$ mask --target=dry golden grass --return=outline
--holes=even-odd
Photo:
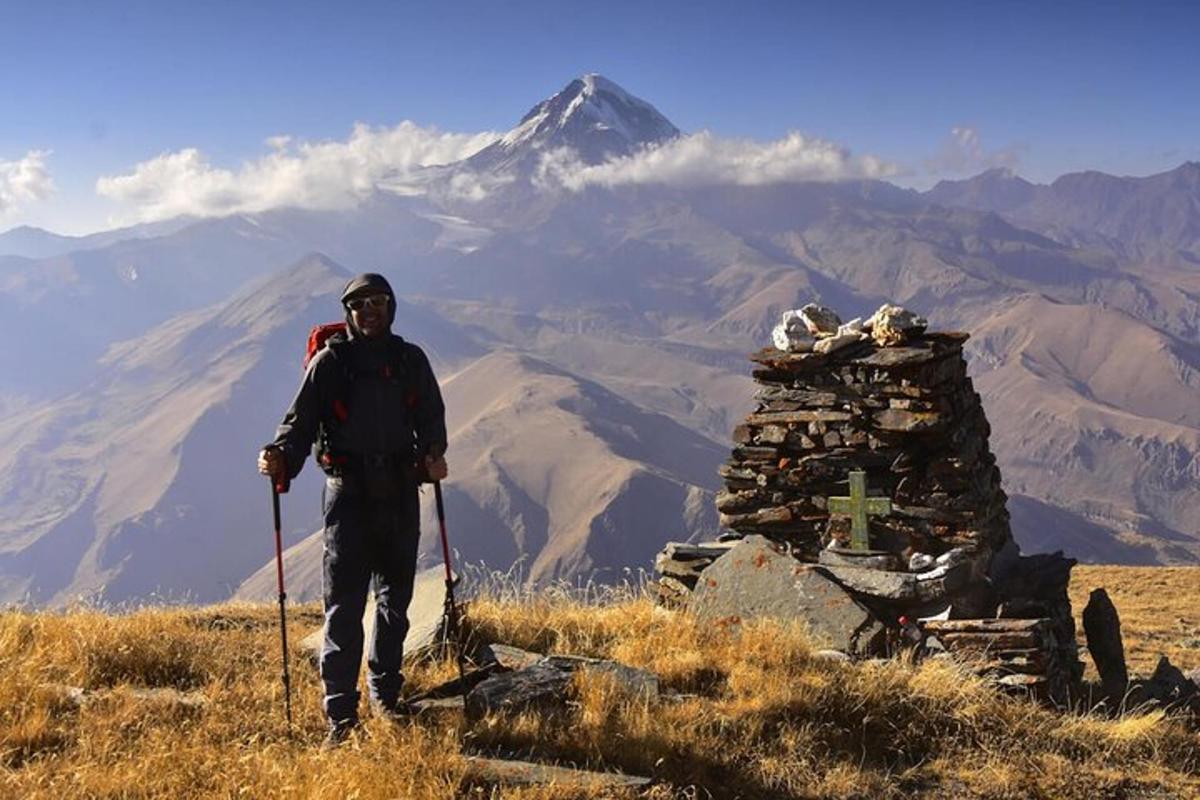
[[[738,637],[728,630],[657,612],[646,599],[633,598],[597,607],[557,597],[521,601],[479,600],[470,609],[469,632],[472,642],[502,641],[528,649],[609,657],[657,672],[665,690],[691,696],[651,705],[603,676],[577,677],[570,707],[556,713],[490,717],[472,725],[448,711],[396,726],[368,718],[363,733],[334,753],[317,748],[324,732],[316,670],[297,655],[292,660],[295,731],[290,735],[283,720],[276,608],[262,605],[139,611],[116,617],[85,610],[62,614],[15,612],[0,613],[0,796],[39,798],[276,798],[571,797],[570,791],[555,787],[495,792],[460,788],[464,750],[534,756],[539,759],[655,776],[649,797],[788,798],[998,797],[1200,797],[1200,734],[1186,722],[1159,714],[1131,715],[1115,721],[1053,711],[999,696],[946,663],[848,665],[815,659],[802,630],[766,623],[749,626]],[[207,706],[134,698],[130,689],[157,686],[201,692]],[[415,691],[455,675],[453,663],[439,661],[415,666],[409,679]],[[292,639],[320,622],[315,607],[290,612]],[[55,688],[66,685],[98,690],[94,700],[76,708]]]

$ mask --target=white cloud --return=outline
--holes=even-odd
[[[33,150],[26,153],[22,159],[15,161],[0,160],[0,215],[15,210],[24,204],[47,198],[54,192],[54,184],[45,166],[46,151]]]
[[[926,168],[928,172],[939,175],[948,174],[971,174],[998,167],[1015,168],[1020,162],[1020,148],[1015,146],[989,151],[984,148],[981,136],[977,128],[963,125],[951,128],[950,133],[935,156],[926,161]]]
[[[371,192],[381,181],[398,188],[421,181],[417,173],[424,167],[458,161],[499,138],[495,133],[463,134],[442,132],[406,121],[393,128],[374,129],[359,123],[347,140],[294,144],[289,136],[273,136],[265,141],[271,152],[254,161],[243,163],[236,171],[213,166],[198,149],[192,148],[165,154],[138,164],[128,174],[102,177],[96,183],[97,194],[122,203],[127,220],[149,221],[181,215],[213,216],[287,206],[322,209],[349,208]]]
[[[543,189],[557,184],[576,191],[590,185],[611,186],[626,184],[662,183],[685,186],[716,185],[757,185],[795,181],[886,177],[896,171],[894,166],[872,156],[854,156],[845,148],[834,143],[793,132],[781,139],[766,142],[718,137],[707,131],[700,131],[633,154],[593,166],[583,165],[570,150],[555,150],[544,155],[534,180]]]

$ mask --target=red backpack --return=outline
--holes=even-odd
[[[325,345],[328,339],[335,334],[342,333],[344,336],[347,332],[347,324],[343,322],[336,322],[316,325],[311,328],[308,338],[306,352],[303,362],[303,369],[307,370],[309,364],[314,357]]]

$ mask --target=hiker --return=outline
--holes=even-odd
[[[323,494],[324,534],[323,574],[324,638],[320,661],[330,745],[338,745],[358,722],[358,677],[364,641],[362,621],[369,587],[373,584],[377,607],[368,662],[368,685],[371,710],[392,719],[409,711],[401,696],[403,643],[408,629],[407,610],[413,591],[419,540],[419,482],[444,480],[448,474],[444,454],[447,444],[443,400],[424,351],[390,332],[396,311],[395,295],[384,276],[370,273],[352,278],[341,295],[347,324],[345,334],[336,333],[308,364],[301,386],[277,431],[276,439],[259,453],[258,469],[278,482],[295,478],[311,446],[327,478]]]

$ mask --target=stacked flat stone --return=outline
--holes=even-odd
[[[680,607],[685,605],[695,587],[701,573],[717,559],[737,544],[737,539],[696,544],[670,541],[656,557],[655,566],[660,575],[657,586],[658,600],[661,605],[668,607]]]
[[[827,498],[846,495],[849,471],[865,470],[869,494],[890,498],[893,513],[870,519],[871,548],[898,554],[924,553],[934,557],[958,547],[981,555],[1001,549],[1011,538],[999,472],[988,446],[989,426],[966,369],[962,348],[968,336],[962,333],[919,333],[898,344],[885,347],[868,338],[829,353],[789,352],[770,347],[754,354],[757,408],[734,430],[732,457],[719,469],[725,485],[716,501],[723,525],[742,535],[759,534],[787,543],[801,560],[816,561],[822,547],[849,544],[849,520],[829,517]]]
[[[924,631],[951,655],[982,677],[1009,693],[1029,695],[1036,699],[1062,705],[1068,703],[1073,694],[1072,689],[1078,679],[1078,662],[1073,648],[1063,648],[1058,628],[1051,619],[988,619],[929,621],[924,624]]]

